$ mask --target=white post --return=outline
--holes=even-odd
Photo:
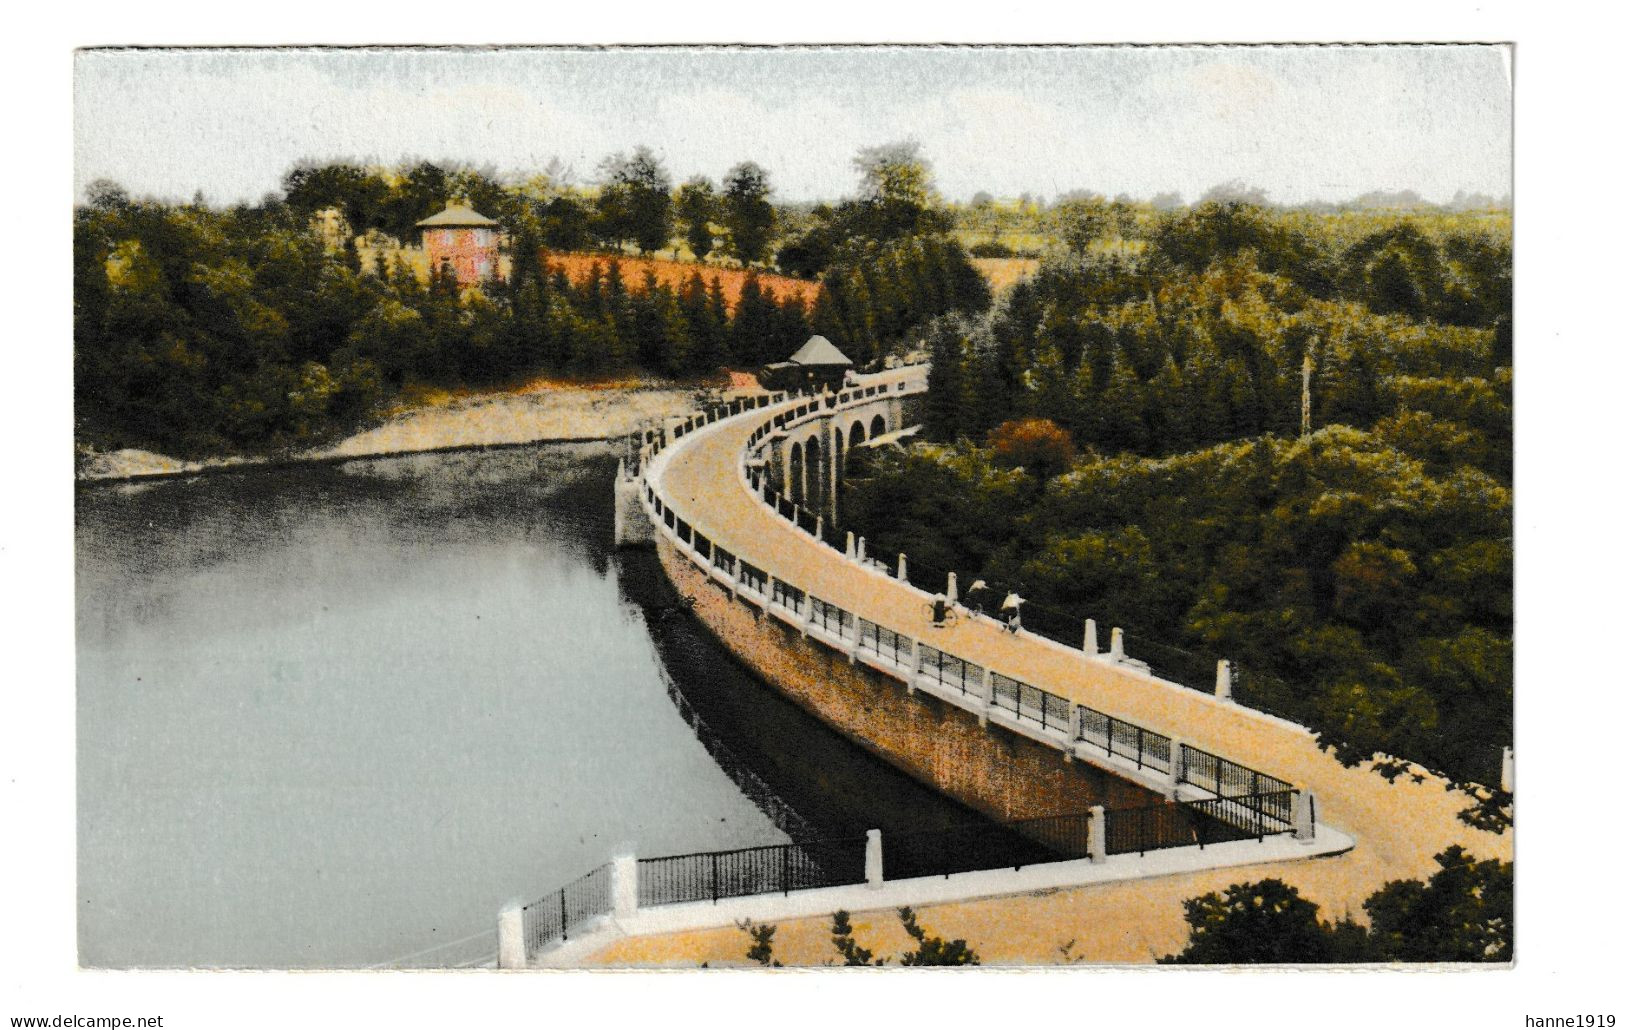
[[[791,521],[793,525],[799,527],[800,504],[792,503],[793,511]]]
[[[1315,839],[1314,807],[1313,794],[1305,789],[1293,793],[1291,814],[1294,838],[1303,842],[1311,842]]]
[[[921,644],[918,640],[911,645],[911,656],[907,684],[907,694],[914,695],[916,688],[916,682],[919,676],[922,661]]]
[[[950,572],[948,575],[947,592],[946,596],[949,606],[957,604],[959,596],[956,573]]]
[[[525,969],[528,964],[524,935],[523,904],[514,900],[500,911],[498,919],[498,969]]]
[[[1110,657],[1111,661],[1116,662],[1121,662],[1124,658],[1124,645],[1123,632],[1121,628],[1114,627],[1112,631]]]
[[[820,514],[816,516],[815,523],[814,538],[821,541],[823,537],[823,516]]]
[[[993,708],[994,687],[993,682],[993,670],[984,668],[982,677],[981,690],[981,704],[978,714],[979,727],[985,728],[988,724],[990,714]]]
[[[1089,810],[1087,824],[1087,845],[1090,861],[1097,864],[1106,862],[1106,815],[1104,807],[1100,805],[1093,805]]]
[[[857,541],[857,548],[856,555],[857,559],[860,563],[866,561],[866,542],[865,538],[860,536]]]
[[[614,915],[617,920],[627,919],[636,915],[638,908],[638,866],[636,857],[630,848],[624,848],[612,858],[611,871],[611,888]]]
[[[1513,777],[1514,771],[1512,746],[1503,747],[1501,779],[1501,790],[1509,794],[1513,792]]]
[[[1085,620],[1083,651],[1086,657],[1092,658],[1098,655],[1099,651],[1097,635],[1097,628],[1095,620],[1091,618]]]
[[[857,554],[856,545],[856,538],[854,532],[848,531],[846,535],[846,557],[849,559],[855,559]]]
[[[865,856],[865,877],[867,886],[871,889],[877,889],[883,885],[883,856],[881,831],[877,829],[868,829]]]
[[[1219,700],[1228,701],[1232,700],[1232,688],[1231,665],[1230,661],[1226,659],[1219,659],[1217,665],[1215,687],[1215,695]]]
[[[906,583],[908,578],[907,576],[906,553],[900,552],[898,556],[897,573],[897,577],[898,581]]]
[[[1081,735],[1082,721],[1082,706],[1071,703],[1068,707],[1067,738],[1067,746],[1064,752],[1064,761],[1069,763],[1074,760],[1077,750],[1077,743]]]

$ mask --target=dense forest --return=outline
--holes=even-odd
[[[984,311],[991,297],[937,207],[924,161],[907,145],[864,150],[854,161],[860,194],[840,205],[781,219],[766,171],[748,161],[729,172],[720,190],[697,178],[673,190],[666,169],[645,149],[605,159],[595,190],[576,189],[561,170],[507,183],[475,170],[422,163],[392,170],[329,162],[290,170],[278,195],[227,208],[133,199],[113,183],[96,183],[74,217],[76,439],[93,448],[141,447],[184,457],[291,450],[352,430],[412,385],[495,387],[542,375],[590,380],[631,371],[693,382],[725,368],[748,369],[785,358],[815,330],[838,340],[861,365],[928,320],[949,311]],[[424,279],[383,247],[364,260],[357,238],[414,241],[416,222],[462,197],[503,225],[507,275],[478,289],[464,289],[435,269]],[[623,277],[616,258],[668,247],[748,269],[740,298],[730,305],[703,263],[680,285]],[[799,297],[778,297],[753,274],[788,251],[795,272],[823,283],[810,309]],[[576,282],[548,264],[548,253],[585,248],[603,254],[602,267]],[[325,233],[317,214],[337,208],[344,232]]]
[[[1084,616],[1127,629],[1128,653],[1189,684],[1210,689],[1217,656],[1237,663],[1239,699],[1307,723],[1346,761],[1396,755],[1461,781],[1497,785],[1500,749],[1511,741],[1512,593],[1510,241],[1494,222],[1445,212],[1382,220],[1353,235],[1347,218],[1224,201],[1128,221],[1082,218],[1070,244],[983,314],[942,316],[922,333],[932,361],[927,444],[853,466],[843,512],[878,553],[907,552],[913,570],[953,570],[1025,596],[1024,621],[1073,638]]]

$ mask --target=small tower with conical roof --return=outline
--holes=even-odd
[[[421,233],[421,240],[431,272],[444,267],[450,268],[461,288],[493,279],[499,270],[500,223],[474,210],[466,201],[454,199],[448,202],[444,210],[416,223]]]

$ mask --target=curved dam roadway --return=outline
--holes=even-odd
[[[932,628],[921,593],[875,569],[850,561],[775,514],[747,487],[740,461],[755,428],[807,401],[801,398],[744,412],[690,432],[663,449],[646,473],[677,512],[717,545],[828,602],[963,659],[1284,779],[1316,795],[1319,820],[1353,836],[1355,848],[1340,855],[1296,862],[1240,867],[934,906],[922,911],[922,922],[943,937],[964,937],[988,964],[1074,961],[1143,963],[1182,948],[1187,935],[1181,901],[1235,883],[1275,876],[1298,887],[1328,920],[1350,913],[1363,920],[1362,900],[1392,879],[1425,879],[1437,869],[1432,856],[1456,843],[1478,858],[1512,859],[1512,833],[1494,834],[1469,828],[1456,817],[1470,799],[1433,776],[1402,776],[1391,783],[1365,765],[1347,768],[1317,746],[1307,729],[1204,693],[1172,684],[1102,655],[1095,659],[1027,633],[1011,634],[993,620],[964,618],[945,628]],[[739,961],[745,948],[743,935],[731,928],[617,940],[590,958],[591,965],[679,965]],[[774,954],[787,964],[823,964],[831,958],[827,918],[781,922]],[[890,911],[854,915],[864,941],[883,955],[908,945]],[[864,385],[903,379],[908,369],[861,378]]]

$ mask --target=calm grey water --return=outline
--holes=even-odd
[[[628,600],[607,542],[612,457],[603,445],[565,445],[468,454],[428,455],[125,487],[81,487],[77,515],[79,937],[85,966],[360,966],[387,962],[477,933],[486,936],[411,959],[413,965],[452,964],[494,952],[494,915],[508,899],[536,897],[602,862],[623,839],[647,855],[778,842],[786,838],[713,756],[668,696],[668,680],[642,608]]]

